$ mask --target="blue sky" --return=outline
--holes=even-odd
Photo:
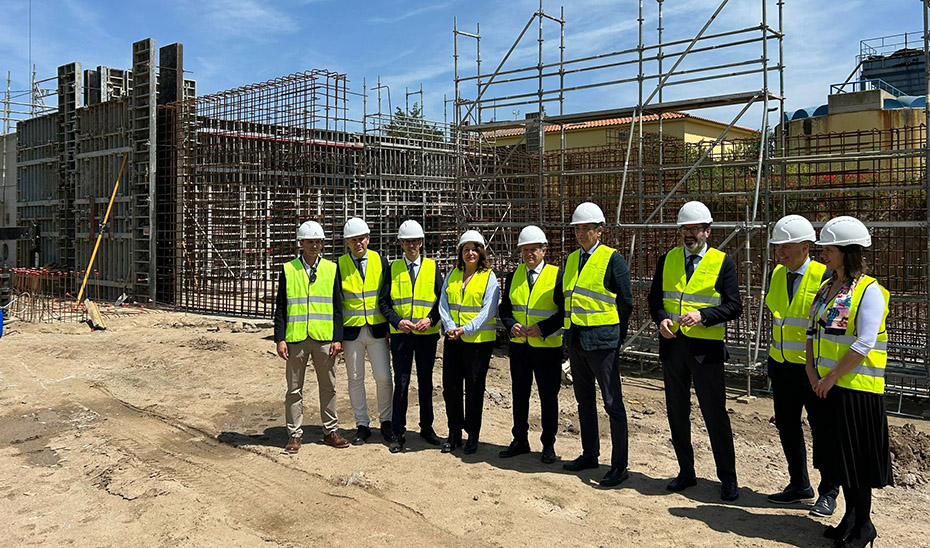
[[[486,1],[482,0],[394,1],[366,2],[319,0],[166,0],[139,2],[132,0],[32,0],[31,55],[39,78],[53,76],[58,66],[76,60],[86,69],[102,65],[128,69],[131,63],[131,42],[152,36],[160,46],[176,42],[184,43],[186,76],[195,80],[202,95],[313,68],[323,68],[347,74],[351,91],[361,92],[364,78],[371,88],[379,77],[390,88],[392,106],[404,105],[405,86],[412,91],[423,85],[426,117],[443,120],[443,97],[453,98],[452,19],[457,16],[459,28],[473,33],[480,23],[483,72],[496,66],[538,6],[538,0]],[[861,39],[922,30],[921,3],[917,0],[865,0],[825,1],[785,0],[786,93],[789,110],[825,103],[830,84],[844,80],[853,68]],[[638,0],[574,0],[565,2],[566,58],[574,58],[636,46]],[[12,72],[14,90],[28,88],[29,54],[29,0],[0,0],[0,77]],[[666,40],[694,36],[720,2],[716,0],[666,0],[664,5]],[[566,112],[615,108],[636,104],[636,84],[573,94],[566,103]],[[708,33],[756,24],[761,20],[759,0],[730,0]],[[697,84],[670,91],[667,99],[739,91],[759,85],[734,80],[727,83]],[[537,54],[537,30],[534,25],[505,68],[535,65]],[[645,0],[645,43],[656,42],[656,1]],[[558,59],[558,25],[544,26],[545,60]],[[474,74],[475,41],[461,40],[461,74]],[[534,109],[526,106],[499,109],[498,118],[511,118]],[[761,110],[748,113],[739,124],[758,128]],[[697,113],[724,120],[736,112],[731,109]],[[557,17],[561,4],[547,1],[543,9]],[[770,23],[776,25],[775,1],[769,0]],[[629,76],[620,70],[597,78]],[[359,115],[360,99],[353,99],[353,115]],[[719,62],[724,57],[703,57]]]

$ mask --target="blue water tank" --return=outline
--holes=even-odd
[[[926,94],[926,81],[924,71],[925,58],[922,50],[910,48],[903,48],[889,55],[874,55],[862,60],[862,80],[880,79],[901,91],[906,95],[919,96]]]

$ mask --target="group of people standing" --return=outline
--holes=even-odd
[[[525,226],[518,238],[522,263],[507,275],[504,294],[488,260],[484,236],[471,229],[460,235],[453,270],[443,277],[435,261],[422,256],[423,229],[415,220],[406,220],[397,233],[405,256],[389,263],[369,247],[370,230],[361,218],[348,219],[343,234],[348,251],[334,263],[320,256],[325,235],[320,224],[308,220],[297,229],[302,254],[282,267],[275,309],[275,338],[278,356],[286,360],[287,452],[298,452],[302,442],[302,393],[307,362],[312,358],[318,381],[325,444],[339,448],[366,443],[372,435],[364,383],[366,354],[376,383],[380,431],[392,454],[405,451],[409,384],[416,363],[420,437],[445,452],[476,453],[479,444],[486,379],[500,321],[508,336],[513,402],[512,441],[498,456],[510,459],[530,452],[528,413],[534,377],[541,401],[541,462],[551,464],[559,460],[555,450],[563,344],[568,350],[581,433],[582,454],[562,465],[568,472],[599,468],[600,445],[596,392],[599,387],[610,427],[610,467],[599,485],[613,487],[628,479],[628,429],[618,360],[633,306],[629,267],[620,253],[600,241],[606,220],[598,205],[586,201],[575,209],[571,223],[578,248],[569,255],[562,269],[546,261],[547,236],[539,227]],[[847,511],[839,524],[823,531],[840,546],[865,546],[877,536],[870,518],[872,490],[892,483],[887,423],[882,400],[887,344],[888,291],[867,275],[861,249],[872,244],[867,228],[853,217],[836,217],[822,228],[819,241],[809,221],[792,214],[776,223],[772,239],[780,265],[773,271],[766,303],[774,318],[769,360],[777,426],[788,463],[789,485],[768,500],[784,504],[813,499],[802,429],[802,409],[806,409],[812,430],[814,466],[822,472],[813,514],[832,516],[842,487]],[[726,407],[724,364],[728,356],[724,342],[727,323],[741,317],[742,307],[735,264],[726,254],[708,245],[713,215],[702,202],[687,202],[678,214],[680,245],[660,256],[647,300],[651,316],[658,327],[668,419],[679,471],[666,488],[678,492],[697,484],[690,421],[692,383],[708,432],[724,502],[739,498],[732,431]],[[345,355],[349,395],[357,428],[349,440],[338,434],[335,401],[335,358],[341,350]],[[444,337],[441,381],[449,434],[443,440],[434,430],[432,373],[440,337]],[[810,259],[810,243],[823,246],[823,264]]]

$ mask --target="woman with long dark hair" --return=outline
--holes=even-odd
[[[838,547],[859,548],[873,543],[877,533],[871,518],[872,489],[893,484],[887,421],[883,399],[887,344],[886,319],[888,314],[889,292],[867,273],[861,249],[871,246],[871,237],[865,225],[853,217],[842,216],[825,223],[816,244],[823,246],[822,259],[827,268],[833,270],[833,275],[820,289],[811,308],[807,350],[807,373],[815,393],[826,400],[824,426],[832,438],[829,445],[833,449],[822,472],[832,481],[841,485],[847,511],[838,525],[827,527],[823,536],[833,539]]]
[[[500,291],[497,279],[490,267],[485,248],[484,238],[477,231],[468,230],[461,236],[457,249],[456,268],[449,273],[441,290],[439,310],[445,336],[442,372],[442,384],[450,434],[442,447],[442,452],[450,452],[462,445],[462,429],[469,435],[463,451],[469,455],[476,451],[481,425],[484,393],[491,355],[496,337],[496,318]]]

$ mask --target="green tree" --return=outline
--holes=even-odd
[[[430,141],[439,141],[443,140],[443,133],[437,126],[425,120],[421,107],[418,103],[414,103],[406,113],[400,106],[396,108],[393,118],[390,123],[384,126],[384,130],[387,135],[393,137],[402,137],[420,139]]]

